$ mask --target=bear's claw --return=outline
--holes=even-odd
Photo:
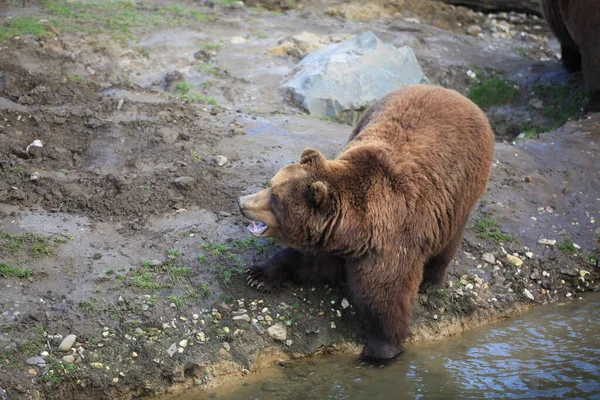
[[[248,286],[253,287],[262,292],[267,292],[272,290],[276,285],[268,276],[265,272],[262,267],[258,266],[253,266],[246,271],[248,275],[246,279]]]

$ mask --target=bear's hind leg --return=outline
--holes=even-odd
[[[450,263],[456,254],[462,240],[463,232],[462,230],[457,234],[455,235],[441,252],[427,261],[424,267],[423,278],[419,290],[420,293],[424,293],[430,288],[442,288],[444,283],[447,268]]]

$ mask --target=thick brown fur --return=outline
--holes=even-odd
[[[335,160],[328,160],[316,150],[306,148],[299,163],[282,168],[271,181],[269,188],[238,199],[242,214],[251,220],[264,222],[270,227],[261,235],[275,237],[289,246],[264,264],[252,267],[248,274],[248,283],[267,290],[278,286],[287,279],[303,282],[321,280],[346,281],[350,294],[368,328],[368,339],[362,355],[367,359],[390,359],[402,351],[402,342],[408,337],[413,299],[420,289],[443,286],[446,268],[458,249],[469,214],[486,187],[493,158],[494,136],[486,118],[479,108],[457,92],[433,86],[415,85],[392,93],[375,103],[360,119],[345,149]]]
[[[590,111],[600,111],[600,1],[596,0],[542,0],[542,7],[546,21],[561,44],[561,56],[563,64],[569,72],[582,71],[586,86],[590,93],[590,101],[586,108]]]

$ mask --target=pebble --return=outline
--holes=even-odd
[[[288,339],[289,340],[286,340],[285,344],[287,345],[285,346],[291,347],[293,343],[294,342],[290,339]]]
[[[179,341],[179,346],[183,348],[186,348],[188,344],[188,340],[186,339]]]
[[[333,322],[331,322],[330,325],[331,329],[335,329],[337,328],[335,323]]]
[[[287,331],[286,327],[282,324],[278,323],[268,328],[267,332],[273,339],[281,341],[285,341],[287,338]]]
[[[251,318],[247,315],[249,314],[243,314],[241,315],[233,316],[233,318],[232,318],[234,321],[239,320],[249,322],[251,321]]]
[[[30,375],[37,375],[37,372],[33,369],[29,369],[28,372]]]
[[[534,301],[535,299],[533,295],[528,289],[524,289],[523,292],[523,294],[531,300]]]
[[[192,177],[188,176],[184,176],[182,177],[176,178],[173,182],[175,186],[181,189],[187,189],[191,188],[194,184],[196,180]]]
[[[223,343],[223,348],[228,352],[232,351],[231,350],[230,344],[226,342]]]
[[[261,335],[263,335],[265,333],[264,329],[260,327],[257,323],[254,322],[250,325]]]
[[[39,180],[40,176],[39,172],[33,172],[30,176],[30,180],[32,181],[36,181]]]
[[[91,362],[93,363],[90,363],[90,366],[94,368],[103,369],[104,367],[102,363],[95,362]]]
[[[482,31],[482,29],[480,26],[476,25],[472,25],[467,28],[467,32],[469,35],[477,37]]]
[[[533,257],[533,253],[531,252],[526,252],[525,254],[527,258],[532,259]]]
[[[219,155],[213,158],[213,160],[217,166],[221,167],[227,164],[228,160],[227,158],[221,155]]]
[[[542,238],[538,240],[539,245],[540,244],[553,246],[555,245],[557,241],[553,239],[550,239]]]
[[[137,358],[138,356],[139,355],[135,352],[132,352],[131,355],[132,358]]]
[[[519,257],[512,255],[508,254],[506,257],[509,262],[516,267],[520,267],[523,263],[523,262]]]
[[[265,321],[270,322],[274,321],[273,320],[271,316],[269,315],[267,315],[264,317]]]
[[[45,365],[46,361],[41,357],[31,357],[26,360],[26,363],[30,365]]]
[[[230,43],[233,44],[242,44],[246,42],[248,40],[242,37],[238,36],[237,37],[233,37],[230,39]]]
[[[482,260],[491,264],[495,264],[496,260],[494,254],[490,253],[484,253],[482,256]]]
[[[105,332],[102,332],[102,336],[105,338],[106,338],[111,334],[107,331],[103,331]]]
[[[197,337],[198,341],[202,342],[203,344],[206,340],[206,336],[205,333],[201,331],[202,332],[198,332]]]
[[[223,327],[223,332],[226,334],[228,334],[230,331],[229,327],[225,327],[227,326]]]
[[[72,355],[67,355],[62,357],[63,362],[71,364],[70,363],[76,362],[75,361],[75,357]]]
[[[62,340],[61,344],[59,345],[58,350],[62,352],[67,352],[72,348],[75,343],[77,338],[75,334],[70,334]]]
[[[344,309],[348,308],[350,306],[349,301],[345,298],[343,299],[342,299],[341,303],[341,307]]]
[[[167,350],[168,355],[171,357],[177,352],[177,344],[175,343],[173,343]]]

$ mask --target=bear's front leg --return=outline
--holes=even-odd
[[[304,257],[302,253],[292,248],[286,248],[281,250],[274,255],[267,261],[258,265],[254,265],[247,270],[247,280],[248,285],[262,291],[270,291],[280,286],[284,282],[292,277],[293,270],[302,266]]]

